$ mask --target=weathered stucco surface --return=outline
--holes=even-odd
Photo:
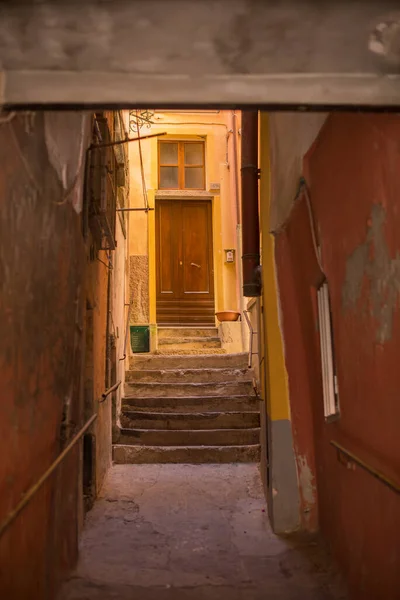
[[[144,255],[130,255],[130,297],[132,304],[130,322],[133,324],[149,323],[149,263],[148,256]]]
[[[397,249],[395,256],[391,257],[384,230],[386,215],[384,206],[377,204],[372,206],[365,241],[357,247],[348,259],[346,265],[346,276],[342,292],[342,302],[344,309],[359,309],[361,300],[361,310],[364,312],[368,311],[376,321],[376,342],[381,344],[390,340],[393,333],[393,320],[400,293],[400,253]],[[366,293],[362,296],[363,286]]]
[[[88,263],[86,274],[86,297],[90,304],[91,308],[93,328],[93,336],[92,340],[93,350],[92,372],[91,373],[92,403],[88,413],[88,418],[97,411],[98,417],[93,429],[96,441],[95,448],[95,471],[96,493],[100,489],[105,475],[111,463],[111,418],[110,399],[106,402],[98,403],[107,385],[106,345],[107,341],[108,281],[109,271],[106,265],[107,257],[105,251],[100,251],[99,260],[95,260]]]
[[[112,278],[112,292],[113,332],[115,344],[116,359],[114,377],[115,382],[121,381],[120,386],[112,398],[112,412],[113,430],[115,434],[119,415],[125,379],[125,372],[128,367],[130,351],[130,341],[129,328],[127,332],[128,307],[126,306],[129,302],[127,287],[128,287],[128,280],[126,270],[127,241],[119,219],[117,217],[116,232],[117,249],[114,256]]]
[[[398,8],[393,0],[382,0],[378,3],[367,0],[346,4],[345,11],[342,3],[329,4],[315,0],[292,1],[226,0],[203,1],[193,0],[183,9],[180,0],[115,0],[111,2],[88,0],[84,3],[73,0],[46,1],[3,3],[0,9],[0,67],[6,71],[3,92],[6,103],[68,102],[81,104],[90,102],[101,105],[120,102],[126,105],[148,105],[186,102],[190,103],[263,104],[321,103],[348,104],[360,102],[367,106],[381,102],[395,105],[399,94],[400,78],[380,76],[388,71],[397,73],[397,65],[370,51],[370,33],[388,12]]]
[[[308,463],[306,456],[297,456],[298,471],[299,483],[301,487],[304,504],[304,511],[311,510],[315,504],[317,500],[316,495],[316,484],[315,475],[312,471]]]
[[[323,280],[311,239],[310,220],[304,196],[298,199],[285,226],[277,237],[276,252],[285,339],[285,350],[291,401],[291,412],[303,511],[312,508],[313,515],[348,579],[351,597],[357,600],[374,600],[378,598],[397,598],[400,587],[400,550],[397,533],[400,529],[400,508],[397,494],[366,471],[338,456],[330,442],[336,442],[393,481],[398,482],[400,456],[398,439],[400,371],[399,255],[400,137],[400,117],[396,114],[353,114],[331,113],[312,150],[305,159],[305,172],[321,250],[322,265],[329,285],[334,346],[339,393],[340,413],[336,419],[326,421],[324,411],[316,290]],[[314,501],[314,480],[317,494]]]
[[[287,419],[277,419],[273,420],[269,418],[267,423],[268,431],[267,437],[269,477],[268,486],[270,492],[268,509],[273,530],[277,535],[296,531],[301,525],[300,513],[300,497],[298,483],[298,476],[296,468],[296,458],[293,445],[293,436],[291,422]]]
[[[0,53],[2,66],[6,69],[110,70],[141,73],[196,73],[218,74],[291,72],[367,72],[382,65],[368,49],[369,35],[373,27],[394,3],[386,0],[379,7],[369,1],[340,11],[340,6],[330,6],[328,11],[323,4],[311,0],[301,3],[304,18],[299,28],[299,7],[297,3],[286,2],[284,7],[278,2],[261,3],[257,0],[216,0],[206,4],[197,0],[190,2],[188,10],[182,11],[182,3],[178,0],[166,2],[162,0],[138,1],[115,0],[111,3],[94,0],[83,3],[65,0],[55,4],[49,1],[32,4],[18,2],[1,8]],[[170,34],[176,30],[177,19],[180,23],[180,36]]]
[[[59,171],[54,167],[53,153],[46,138],[46,113],[37,113],[32,115],[19,114],[7,124],[0,125],[0,390],[0,446],[2,458],[0,462],[0,523],[13,510],[23,495],[47,469],[82,423],[83,412],[80,400],[85,297],[83,282],[85,258],[80,219],[73,208],[71,197],[66,198]],[[81,493],[79,478],[80,451],[78,445],[12,524],[0,539],[0,596],[17,600],[51,600],[61,573],[73,565],[77,555],[78,516]],[[53,133],[70,138],[70,149],[82,143],[80,126],[74,127],[60,115]],[[81,192],[78,188],[76,196],[81,203]]]
[[[224,348],[227,353],[239,353],[243,351],[242,328],[242,324],[239,322],[221,322],[218,327],[218,334],[221,341],[222,348]]]
[[[319,357],[314,355],[316,348],[315,336],[317,335],[310,299],[310,287],[317,284],[319,272],[309,229],[309,217],[303,195],[295,204],[288,221],[276,239],[275,251],[280,299],[282,329],[285,342],[284,348],[290,398],[290,416],[293,435],[293,446],[296,459],[299,502],[299,521],[302,528],[309,530],[318,530],[318,500],[316,494],[312,493],[316,477],[316,464],[313,435],[313,412],[312,403],[317,402],[320,397],[320,387],[319,371]]]

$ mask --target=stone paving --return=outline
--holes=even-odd
[[[100,497],[87,517],[81,544],[81,557],[76,571],[64,585],[58,600],[220,600],[347,600],[340,580],[319,543],[309,539],[282,539],[273,534],[269,525],[258,467],[254,464],[225,464],[221,465],[116,465],[110,471]]]

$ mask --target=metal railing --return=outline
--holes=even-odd
[[[335,441],[331,440],[330,444],[337,450],[338,454],[342,454],[348,458],[352,462],[356,464],[375,478],[379,480],[393,491],[398,494],[400,494],[400,485],[392,480],[380,471],[369,465],[364,461]]]
[[[52,464],[32,487],[26,492],[21,500],[17,505],[7,516],[0,526],[0,538],[11,524],[21,512],[43,485],[46,481],[85,433],[97,418],[97,414],[94,414],[85,424],[72,439],[71,441]]]
[[[119,381],[112,386],[103,393],[100,400],[99,399],[99,403],[103,403],[109,395],[118,389],[121,384],[121,381]]]
[[[88,421],[84,425],[77,433],[66,447],[52,464],[32,487],[24,494],[22,499],[17,505],[7,516],[0,526],[0,538],[11,524],[39,490],[50,476],[55,470],[94,422],[97,418],[97,413],[90,417]],[[118,389],[121,384],[121,381],[119,381],[103,393],[99,402],[100,403],[104,402],[109,395]]]
[[[248,316],[249,311],[243,309],[243,313],[250,332],[249,351],[249,355],[248,368],[252,368],[252,360],[253,354],[258,354],[258,352],[253,353],[253,341],[254,335],[257,335],[257,331],[254,331],[251,321]]]
[[[127,348],[128,340],[130,329],[130,317],[133,303],[133,299],[129,304],[125,304],[125,306],[129,306],[128,312],[127,315],[127,319],[125,333],[124,348],[124,352],[123,356],[118,360],[123,362],[126,358],[127,354]]]

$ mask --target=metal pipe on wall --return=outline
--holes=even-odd
[[[240,225],[240,204],[239,193],[238,170],[238,162],[237,133],[237,116],[235,111],[231,111],[231,128],[232,132],[233,152],[232,160],[233,164],[233,190],[236,212],[236,225]]]
[[[257,297],[261,295],[260,258],[260,241],[258,195],[258,181],[259,177],[258,160],[258,110],[244,110],[242,114],[241,159],[241,187],[242,217],[242,245],[243,293],[244,297]]]

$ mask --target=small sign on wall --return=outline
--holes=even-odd
[[[210,183],[210,188],[209,186],[210,191],[216,191],[220,190],[220,183],[218,182],[213,182],[215,183]]]
[[[234,263],[235,261],[235,250],[233,249],[226,249],[224,250],[225,254],[225,263]]]

